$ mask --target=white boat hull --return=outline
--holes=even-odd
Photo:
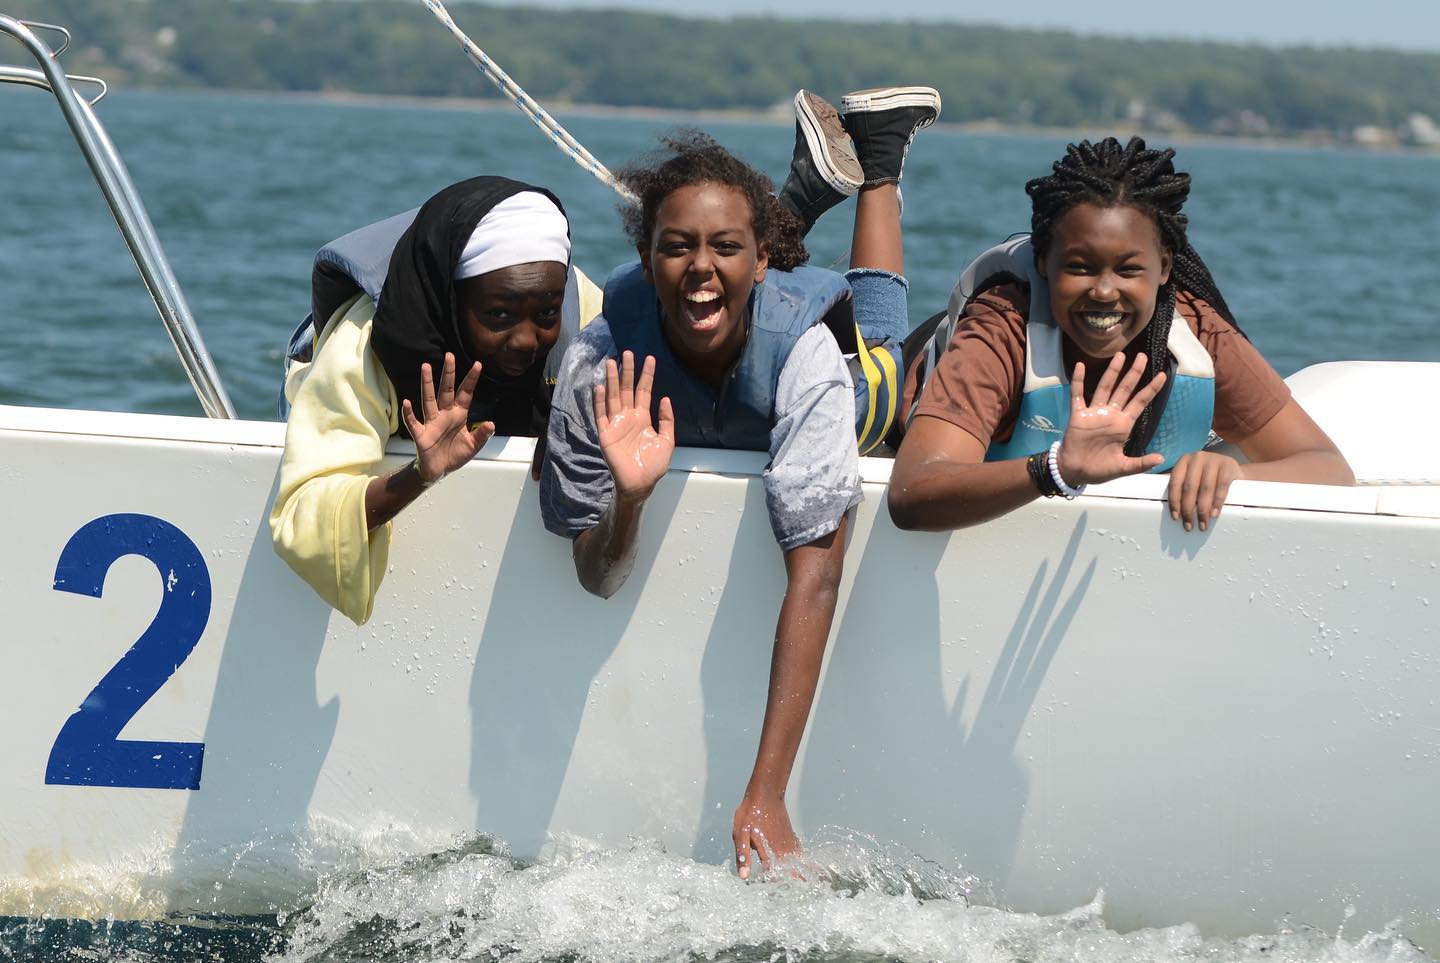
[[[0,915],[151,916],[172,912],[262,913],[295,906],[326,867],[445,848],[475,832],[498,835],[527,857],[560,833],[620,846],[639,836],[709,861],[727,858],[731,815],[753,758],[784,571],[764,514],[759,455],[684,451],[647,510],[638,568],[618,597],[601,602],[577,587],[566,542],[542,531],[525,440],[496,445],[402,516],[373,621],[359,629],[324,606],[273,554],[266,520],[284,437],[281,425],[0,408],[0,491],[12,544],[0,557],[0,610],[3,614]],[[1075,502],[1041,501],[987,526],[948,536],[897,532],[883,509],[887,462],[866,460],[866,500],[857,513],[825,676],[789,795],[801,834],[837,824],[975,873],[1004,905],[1048,914],[1076,906],[1105,890],[1108,921],[1119,928],[1193,921],[1212,934],[1272,931],[1283,917],[1327,928],[1400,924],[1421,944],[1439,945],[1440,654],[1431,631],[1440,603],[1440,491],[1433,487],[1336,489],[1239,483],[1213,532],[1184,534],[1157,502],[1163,478],[1130,479]],[[156,686],[120,736],[159,744],[151,760],[65,723],[161,610],[165,627],[198,617],[205,576],[213,592],[201,633],[173,675],[148,636],[137,676]],[[104,578],[101,598],[86,595],[85,574]],[[184,566],[187,540],[204,564]]]

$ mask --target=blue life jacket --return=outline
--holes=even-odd
[[[360,228],[326,244],[315,255],[312,270],[312,308],[290,337],[285,356],[285,371],[295,362],[311,362],[321,331],[338,309],[362,292],[378,307],[395,246],[414,220],[419,207]],[[547,359],[544,377],[546,384],[554,386],[565,349],[581,327],[578,280],[573,265],[569,268],[563,302],[560,334]],[[278,412],[283,420],[288,414],[288,406],[282,388]]]
[[[952,294],[945,322],[940,325],[925,352],[931,362],[922,369],[926,376],[934,370],[934,362],[949,342],[961,313],[978,292],[995,285],[987,282],[999,276],[1028,284],[1031,297],[1026,328],[1026,363],[1022,399],[1011,439],[990,444],[985,457],[988,462],[1020,458],[1046,448],[1063,436],[1071,411],[1070,382],[1063,358],[1063,333],[1051,315],[1048,285],[1035,268],[1030,238],[1025,236],[1002,243],[981,255],[965,269]],[[1173,316],[1167,346],[1172,359],[1166,386],[1160,395],[1163,411],[1145,453],[1162,453],[1164,460],[1153,472],[1167,471],[1186,453],[1202,450],[1209,441],[1214,410],[1214,362],[1183,318]]]
[[[663,335],[658,297],[638,262],[616,268],[605,285],[603,314],[609,325],[618,352],[632,351],[639,364],[648,355],[657,359],[653,398],[657,411],[660,398],[669,397],[675,413],[677,445],[768,451],[775,418],[775,396],[780,373],[796,342],[809,328],[826,321],[832,310],[847,306],[852,293],[844,277],[826,270],[801,265],[791,272],[769,269],[764,281],[754,287],[748,310],[748,329],[742,352],[718,391],[682,367]]]

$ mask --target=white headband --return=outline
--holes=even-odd
[[[547,196],[533,191],[527,191],[509,197],[492,208],[477,225],[456,265],[453,277],[457,281],[515,265],[544,261],[554,261],[568,265],[570,253],[567,219]]]

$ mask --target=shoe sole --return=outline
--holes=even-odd
[[[854,195],[863,183],[863,171],[850,145],[850,140],[837,111],[828,103],[814,94],[802,90],[797,93],[794,101],[796,117],[817,172],[831,188],[846,196]]]
[[[853,92],[842,97],[840,114],[875,112],[903,108],[928,108],[933,113],[917,126],[917,130],[932,125],[941,113],[941,99],[938,91],[933,88],[921,86],[875,88]]]

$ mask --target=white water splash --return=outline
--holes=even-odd
[[[786,875],[766,882],[741,883],[727,867],[700,864],[643,842],[622,850],[596,848],[572,841],[561,844],[534,866],[519,865],[488,843],[322,883],[313,906],[294,920],[281,963],[314,963],[337,959],[397,960],[615,961],[621,963],[685,960],[763,961],[950,960],[968,963],[1275,963],[1434,963],[1402,936],[1392,931],[1349,939],[1303,928],[1237,940],[1207,939],[1191,924],[1119,934],[1105,927],[1102,897],[1064,914],[1041,916],[968,904],[974,879],[838,832],[812,846],[805,880]]]

